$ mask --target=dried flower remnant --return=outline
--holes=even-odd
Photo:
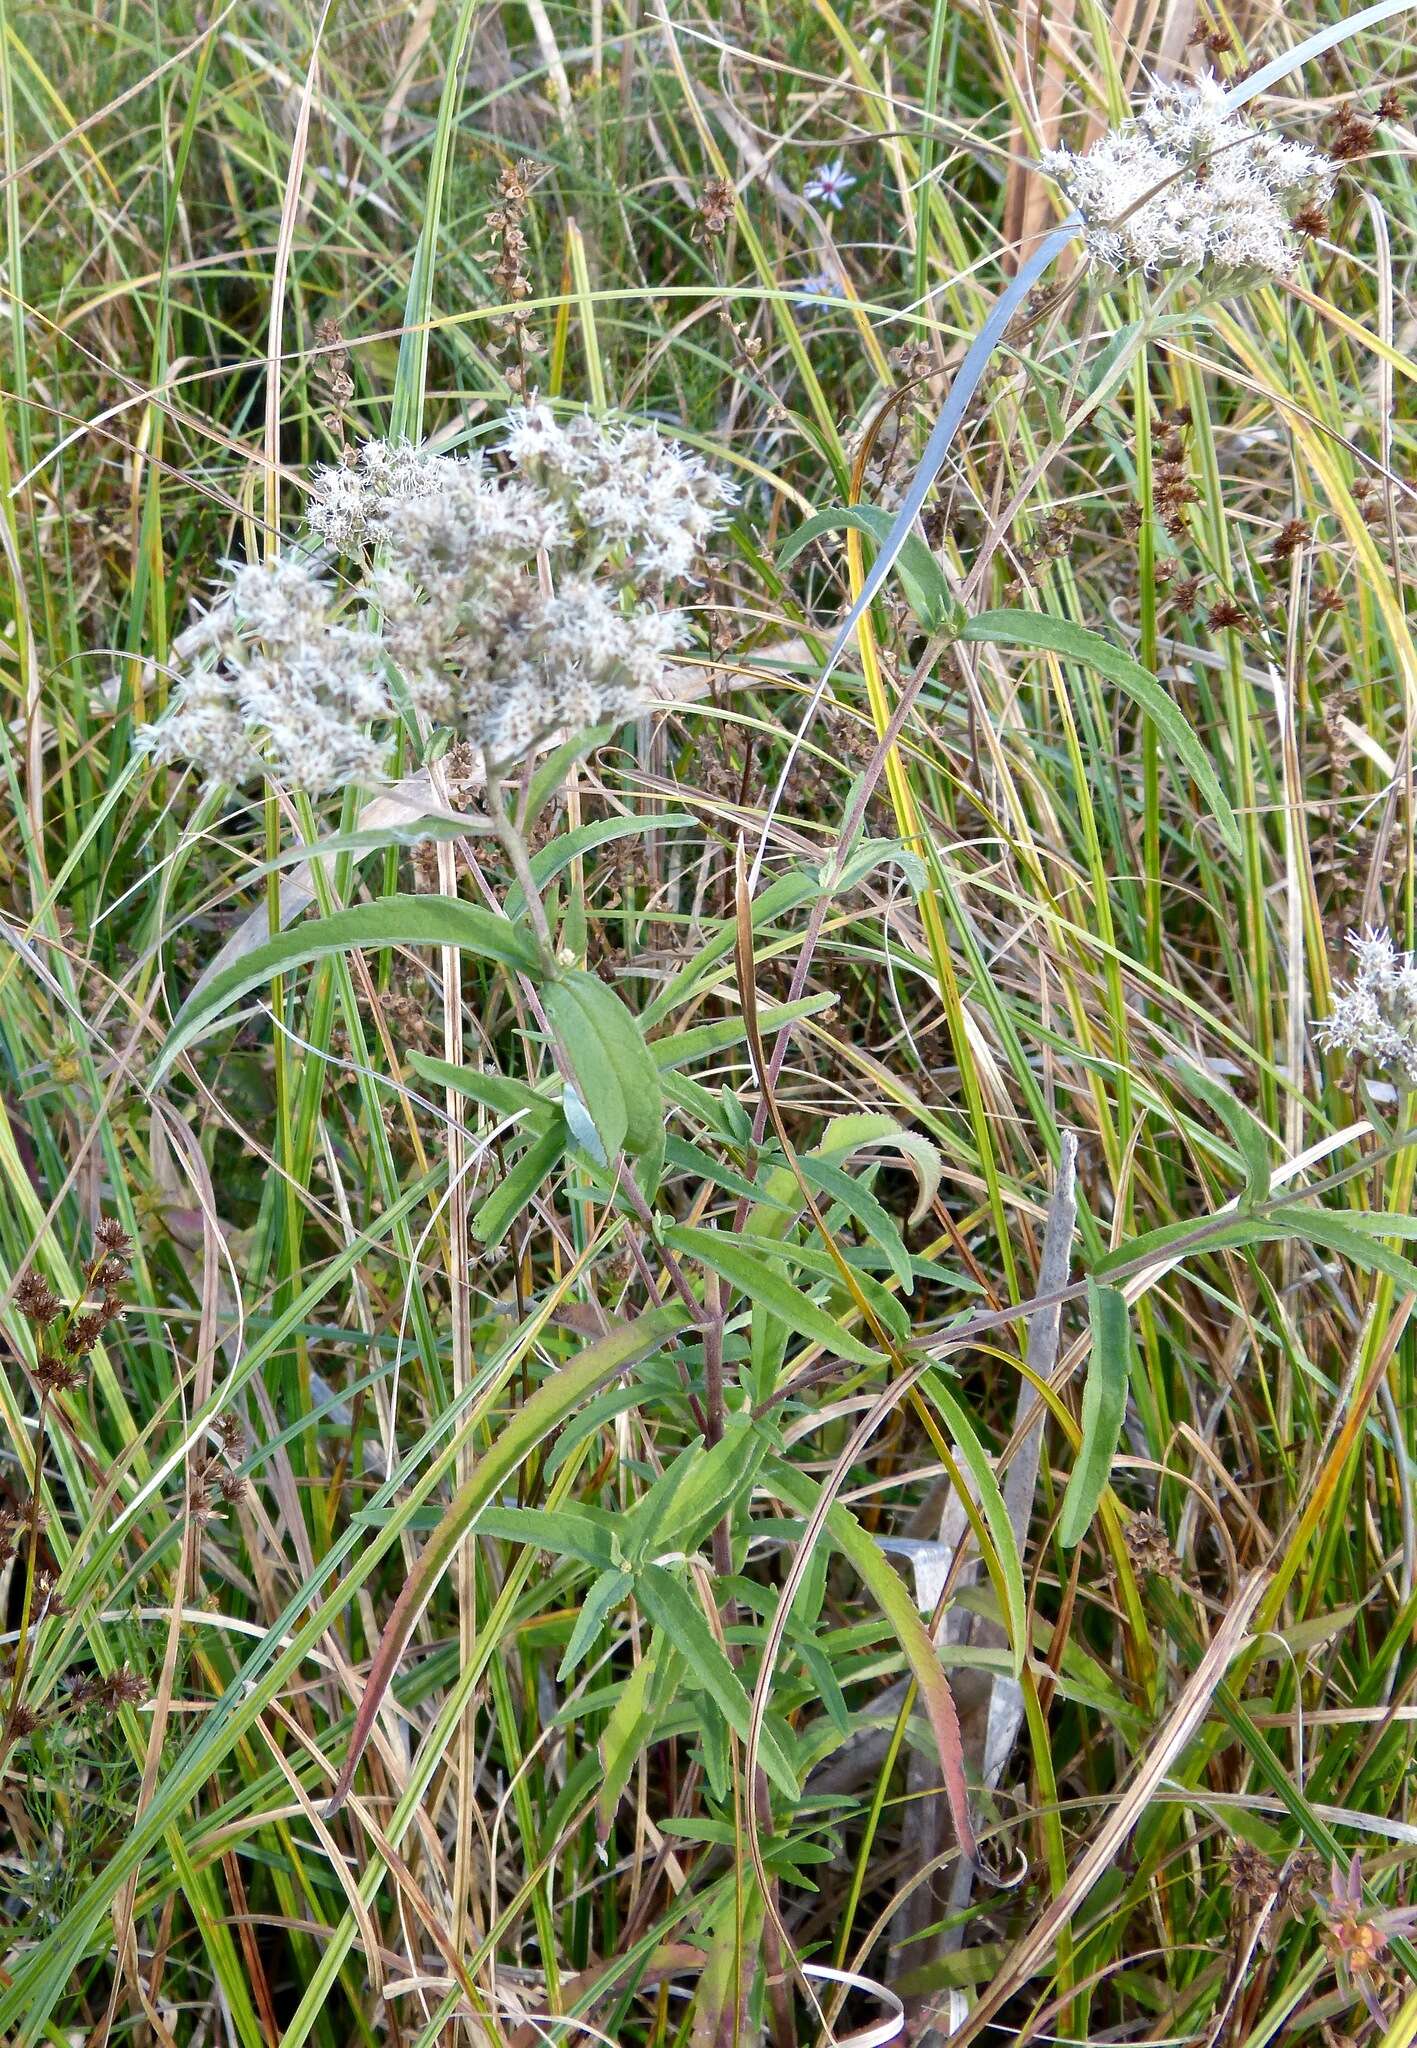
[[[807,200],[819,203],[835,211],[840,211],[846,194],[855,186],[856,179],[845,167],[844,159],[838,157],[821,166],[809,176],[803,187],[803,195]]]
[[[1189,40],[1190,47],[1202,47],[1211,58],[1218,58],[1233,52],[1233,39],[1229,31],[1210,20],[1200,19]]]
[[[1330,125],[1326,139],[1326,146],[1331,157],[1336,163],[1350,163],[1364,158],[1369,153],[1376,136],[1376,122],[1365,118],[1350,104],[1344,104],[1339,108]]]
[[[1194,86],[1160,86],[1129,121],[1105,134],[1080,156],[1064,148],[1046,153],[1039,163],[1082,216],[1084,236],[1091,258],[1103,268],[1152,274],[1190,268],[1212,285],[1257,275],[1286,276],[1295,265],[1297,245],[1291,223],[1302,207],[1325,202],[1333,189],[1334,165],[1316,151],[1226,110],[1223,88],[1211,77]]]
[[[890,360],[900,373],[900,381],[904,383],[915,383],[934,373],[937,367],[934,352],[928,342],[917,339],[902,343],[891,351]]]
[[[492,353],[509,353],[513,358],[502,371],[511,389],[520,395],[526,392],[529,359],[542,349],[531,328],[529,316],[520,302],[530,296],[531,285],[526,275],[525,257],[530,244],[523,225],[529,209],[532,191],[544,172],[531,159],[523,158],[501,172],[498,181],[499,203],[487,215],[487,227],[492,236],[492,280],[509,306],[499,323],[501,338]]]
[[[1386,930],[1370,929],[1347,934],[1355,969],[1352,980],[1340,986],[1330,1015],[1315,1026],[1315,1038],[1322,1049],[1342,1052],[1356,1060],[1367,1061],[1402,1088],[1417,1087],[1417,957],[1397,950]]]
[[[16,1285],[13,1296],[15,1308],[40,1331],[46,1329],[62,1312],[62,1304],[58,1296],[40,1274],[30,1269]]]
[[[1312,530],[1306,520],[1294,518],[1284,522],[1271,544],[1270,559],[1276,563],[1287,561],[1307,547],[1312,538]]]
[[[1219,598],[1211,606],[1207,614],[1207,623],[1212,631],[1237,630],[1249,630],[1253,622],[1244,607],[1235,599],[1227,594]]]
[[[1279,1889],[1279,1908],[1285,1913],[1301,1915],[1308,1910],[1313,1894],[1327,1877],[1327,1868],[1321,1854],[1311,1847],[1305,1846],[1296,1850],[1288,1857],[1280,1874]]]
[[[88,1357],[107,1325],[122,1311],[117,1290],[128,1277],[132,1253],[132,1242],[116,1220],[103,1217],[95,1227],[92,1254],[82,1268],[84,1298],[68,1307],[39,1272],[30,1269],[17,1284],[12,1297],[17,1311],[31,1324],[37,1349],[32,1375],[45,1401],[75,1390],[85,1379]]]
[[[1277,1897],[1280,1887],[1280,1873],[1273,1861],[1254,1845],[1238,1839],[1232,1845],[1229,1858],[1229,1873],[1232,1892],[1236,1902],[1247,1912],[1261,1910]]]
[[[692,240],[699,241],[714,239],[724,234],[732,218],[735,200],[735,189],[728,180],[716,176],[708,179],[702,190],[697,204],[695,221],[691,231]]]
[[[1126,1526],[1124,1540],[1129,1560],[1135,1571],[1172,1579],[1179,1575],[1179,1563],[1163,1522],[1151,1511],[1143,1511],[1133,1516]]]
[[[77,1673],[67,1681],[69,1703],[80,1709],[94,1708],[107,1715],[115,1715],[123,1705],[135,1706],[145,1699],[148,1689],[144,1681],[126,1664],[105,1675],[95,1672]]]
[[[338,322],[329,316],[316,323],[315,338],[318,351],[311,368],[312,383],[326,396],[329,408],[325,421],[335,438],[344,441],[344,412],[354,394],[355,386],[350,366],[351,358]]]
[[[1170,584],[1168,595],[1171,606],[1181,612],[1190,614],[1195,608],[1206,583],[1206,577],[1201,572],[1174,579]]]

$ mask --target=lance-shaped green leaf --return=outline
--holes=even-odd
[[[557,1116],[557,1102],[520,1081],[479,1068],[463,1065],[411,1050],[407,1056],[412,1069],[425,1081],[464,1095],[501,1117],[521,1116],[536,1128],[542,1128]]]
[[[647,1153],[662,1139],[663,1123],[662,1092],[658,1068],[650,1053],[639,1025],[619,997],[595,976],[578,969],[565,969],[557,984],[568,989],[598,1034],[619,1079],[626,1110],[626,1149],[633,1157]]]
[[[1245,1198],[1248,1203],[1264,1202],[1270,1192],[1270,1142],[1263,1126],[1248,1108],[1224,1085],[1189,1062],[1179,1063],[1178,1069],[1186,1084],[1219,1118],[1235,1143],[1244,1167],[1246,1180]]]
[[[864,1365],[878,1362],[877,1350],[846,1330],[804,1292],[793,1286],[771,1262],[727,1233],[694,1226],[668,1226],[662,1231],[664,1243],[701,1261],[743,1293],[748,1299],[785,1323],[790,1330],[818,1344],[832,1354]]]
[[[419,1617],[462,1541],[523,1459],[599,1387],[689,1324],[688,1311],[675,1301],[647,1311],[633,1323],[616,1327],[557,1370],[518,1408],[496,1434],[433,1531],[398,1596],[372,1662],[345,1759],[329,1806],[332,1812],[343,1803],[383,1702]]]
[[[500,1244],[511,1225],[531,1201],[537,1190],[559,1163],[566,1149],[568,1134],[564,1121],[558,1116],[555,1125],[531,1143],[511,1171],[478,1208],[470,1221],[470,1233],[476,1241],[486,1244]]]
[[[810,1153],[799,1153],[798,1164],[802,1175],[818,1191],[840,1203],[864,1228],[868,1238],[885,1256],[902,1292],[908,1295],[913,1291],[913,1274],[908,1253],[896,1224],[872,1190],[829,1160]]]
[[[604,1511],[588,1507],[561,1507],[553,1510],[489,1505],[478,1514],[478,1534],[535,1546],[554,1555],[572,1557],[605,1571],[618,1563],[614,1537],[616,1518]]]
[[[633,1770],[636,1758],[653,1731],[655,1680],[662,1675],[672,1676],[681,1663],[671,1643],[658,1635],[652,1635],[645,1652],[623,1684],[602,1733],[599,1746],[603,1775],[597,1802],[597,1833],[602,1843],[608,1837],[618,1803]]]
[[[747,1035],[747,1024],[741,1017],[730,1016],[707,1024],[691,1026],[650,1041],[650,1052],[661,1073],[684,1067],[700,1057],[707,1057],[743,1042]],[[825,991],[787,1003],[765,1006],[759,1012],[759,1028],[764,1036],[794,1022],[817,1015],[834,1007],[839,999],[835,992]]]
[[[1101,635],[1060,617],[1018,609],[985,612],[971,619],[960,637],[969,642],[1049,651],[1092,668],[1122,688],[1155,725],[1201,789],[1231,850],[1239,852],[1240,840],[1235,814],[1206,752],[1187,719],[1156,678],[1134,658]]]
[[[744,1409],[729,1413],[721,1439],[709,1449],[697,1437],[675,1460],[628,1518],[624,1541],[625,1554],[638,1563],[666,1555],[687,1556],[697,1551],[717,1524],[751,1486],[768,1446],[768,1436]]]
[[[703,1614],[683,1585],[665,1569],[651,1565],[641,1571],[636,1580],[637,1599],[646,1614],[674,1645],[686,1663],[691,1681],[709,1695],[730,1727],[744,1743],[749,1739],[752,1705],[742,1681],[711,1632]],[[770,1777],[790,1799],[796,1800],[799,1790],[794,1772],[772,1733],[764,1727],[760,1741],[760,1761]]]
[[[157,1062],[152,1079],[156,1085],[185,1050],[213,1028],[246,995],[283,974],[355,948],[396,946],[457,947],[517,972],[537,977],[545,970],[532,934],[501,916],[461,900],[431,895],[397,894],[300,923],[249,952],[200,985],[178,1015]]]
[[[1088,1281],[1092,1342],[1083,1394],[1081,1417],[1082,1439],[1060,1512],[1059,1539],[1064,1548],[1074,1548],[1087,1532],[1107,1483],[1123,1426],[1133,1353],[1129,1306],[1120,1290]]]
[[[621,1151],[641,1157],[663,1140],[663,1107],[659,1074],[639,1027],[615,994],[594,976],[572,968],[559,973],[542,991],[547,1018],[604,1155],[600,1163],[610,1166]],[[566,1111],[575,1129],[574,1107]]]
[[[942,567],[922,538],[909,532],[901,539],[894,564],[911,609],[926,631],[933,633],[957,626],[963,615],[960,605],[951,592]],[[845,527],[864,533],[879,545],[892,536],[893,516],[883,509],[866,505],[825,509],[809,517],[789,538],[778,553],[779,567],[785,567],[822,533]]]
[[[558,1682],[564,1679],[577,1665],[595,1640],[606,1618],[621,1601],[633,1583],[632,1574],[623,1570],[605,1570],[593,1583],[581,1608],[557,1672]]]
[[[563,1062],[569,1068],[578,1102],[566,1099],[562,1105],[571,1131],[591,1154],[599,1153],[599,1164],[611,1166],[625,1147],[629,1116],[619,1075],[602,1037],[572,989],[559,979],[549,983],[542,993],[543,1006]]]
[[[826,1534],[852,1565],[887,1617],[914,1676],[935,1738],[946,1796],[962,1854],[972,1862],[977,1860],[977,1846],[969,1806],[962,1737],[954,1699],[936,1647],[901,1578],[849,1509],[834,1503],[826,1516]],[[771,1461],[772,1485],[783,1499],[809,1517],[816,1509],[821,1491],[811,1479],[781,1459]]]

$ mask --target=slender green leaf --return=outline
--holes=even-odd
[[[1180,1068],[1188,1089],[1199,1097],[1218,1116],[1236,1145],[1245,1170],[1245,1197],[1249,1203],[1260,1203],[1268,1197],[1271,1177],[1270,1141],[1262,1125],[1231,1090],[1189,1062]]]
[[[1069,620],[1038,612],[1010,609],[983,613],[970,620],[960,637],[969,642],[1050,651],[1068,659],[1089,665],[1121,687],[1154,723],[1202,791],[1232,852],[1240,850],[1239,830],[1232,808],[1208,755],[1186,718],[1154,676],[1131,656],[1100,635]]]
[[[557,1556],[573,1557],[603,1571],[616,1563],[613,1536],[615,1518],[604,1512],[584,1507],[559,1507],[553,1510],[491,1505],[481,1510],[477,1522],[477,1533],[533,1546]]]
[[[1059,1541],[1066,1550],[1075,1547],[1087,1533],[1108,1480],[1123,1426],[1133,1355],[1130,1310],[1120,1290],[1088,1281],[1092,1338],[1080,1418],[1082,1439],[1063,1499],[1059,1524]]]
[[[894,565],[911,609],[927,632],[933,633],[957,627],[963,615],[940,565],[922,538],[911,532],[902,540]],[[862,532],[879,545],[890,535],[893,515],[875,506],[832,507],[812,515],[793,533],[778,552],[778,567],[786,567],[820,534],[846,527]]]
[[[667,1635],[685,1661],[691,1682],[703,1689],[741,1740],[748,1741],[751,1721],[751,1702],[741,1679],[712,1634],[700,1609],[682,1584],[667,1570],[651,1564],[638,1574],[637,1599],[653,1623]],[[781,1791],[794,1800],[799,1796],[796,1776],[771,1731],[764,1726],[760,1743],[760,1756],[763,1767]]]
[[[549,981],[542,993],[544,1010],[559,1049],[571,1073],[576,1091],[601,1151],[599,1164],[612,1165],[625,1146],[628,1127],[628,1110],[619,1072],[602,1035],[576,991],[564,978]],[[591,1135],[579,1128],[574,1105],[563,1105],[573,1132],[582,1143]]]
[[[564,1680],[576,1667],[598,1636],[606,1618],[626,1595],[633,1582],[632,1575],[624,1569],[606,1569],[592,1584],[579,1613],[557,1672],[558,1681]]]
[[[533,936],[506,919],[467,902],[431,895],[394,895],[298,923],[232,963],[199,988],[177,1016],[153,1071],[154,1086],[193,1043],[218,1025],[225,1014],[246,995],[283,974],[323,958],[357,948],[398,946],[457,947],[518,972],[537,977],[544,970]]]
[[[573,968],[560,974],[554,986],[569,993],[596,1034],[619,1083],[626,1116],[625,1147],[632,1157],[644,1155],[663,1137],[663,1098],[658,1069],[647,1047],[639,1025],[616,994],[595,976]]]
[[[831,1354],[865,1364],[878,1362],[879,1352],[842,1327],[806,1293],[792,1285],[767,1259],[728,1233],[700,1227],[675,1225],[664,1228],[663,1239],[670,1247],[700,1261],[797,1334],[820,1345]]]
[[[567,1142],[566,1126],[558,1116],[556,1124],[532,1143],[505,1178],[493,1190],[472,1216],[469,1228],[476,1242],[491,1245],[501,1243],[509,1228],[530,1202],[538,1189],[564,1156]]]

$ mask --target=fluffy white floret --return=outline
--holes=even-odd
[[[1291,222],[1303,206],[1326,202],[1336,175],[1331,161],[1303,143],[1290,140],[1225,110],[1222,89],[1208,78],[1196,86],[1169,85],[1158,88],[1130,121],[1106,133],[1081,155],[1062,149],[1046,153],[1040,164],[1083,217],[1085,241],[1094,260],[1107,268],[1155,273],[1185,268],[1215,280],[1237,276],[1288,275],[1297,258],[1299,244]]]

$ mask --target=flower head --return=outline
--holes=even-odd
[[[858,180],[847,170],[841,156],[822,165],[811,174],[803,186],[803,195],[806,199],[822,204],[833,210],[840,211],[846,194]]]
[[[535,403],[510,413],[500,447],[491,454],[434,455],[402,443],[367,442],[351,460],[315,473],[309,505],[310,527],[328,551],[353,564],[349,581],[337,585],[322,561],[308,553],[232,570],[221,596],[177,642],[178,658],[190,663],[175,711],[139,736],[156,761],[192,761],[212,780],[238,784],[266,771],[297,787],[319,790],[377,776],[388,753],[395,671],[408,701],[431,723],[453,726],[470,752],[472,777],[514,761],[558,731],[579,732],[631,714],[664,694],[668,661],[688,637],[684,614],[663,601],[670,585],[689,580],[734,501],[735,490],[701,460],[649,426],[616,426]]]
[[[1356,972],[1348,983],[1340,984],[1330,1015],[1315,1026],[1315,1037],[1323,1049],[1345,1052],[1355,1059],[1368,1060],[1401,1086],[1417,1088],[1417,957],[1397,950],[1386,930],[1370,928],[1347,934]]]
[[[189,761],[214,782],[240,784],[267,770],[294,787],[320,790],[377,773],[383,749],[368,733],[368,722],[388,718],[391,708],[381,671],[381,651],[374,635],[343,622],[344,596],[308,559],[284,557],[265,564],[235,568],[224,596],[177,645],[179,654],[208,653],[215,659],[187,674],[178,706],[166,719],[140,729],[136,742],[159,763]]]
[[[1373,1909],[1365,1903],[1360,1856],[1355,1852],[1346,1869],[1336,1862],[1332,1865],[1329,1894],[1315,1899],[1325,1924],[1324,1939],[1342,1982],[1360,1995],[1377,2024],[1385,2019],[1379,1994],[1386,1977],[1386,1954],[1392,1934],[1407,1934],[1417,1922],[1417,1909]]]
[[[791,295],[796,303],[817,307],[828,306],[842,302],[847,296],[845,287],[839,275],[825,270],[810,274],[791,290]]]
[[[370,440],[340,463],[316,469],[306,514],[312,530],[339,553],[353,553],[362,545],[376,543],[384,537],[385,523],[395,505],[435,493],[450,467],[449,460],[413,448],[410,444]]]
[[[1054,179],[1083,218],[1085,240],[1094,261],[1107,268],[1152,273],[1184,268],[1196,270],[1211,282],[1248,275],[1287,275],[1296,262],[1298,243],[1292,224],[1298,213],[1324,204],[1333,188],[1334,164],[1304,143],[1292,141],[1227,109],[1223,88],[1208,77],[1195,86],[1159,86],[1132,119],[1105,134],[1080,156],[1062,148],[1045,154],[1039,167]]]

